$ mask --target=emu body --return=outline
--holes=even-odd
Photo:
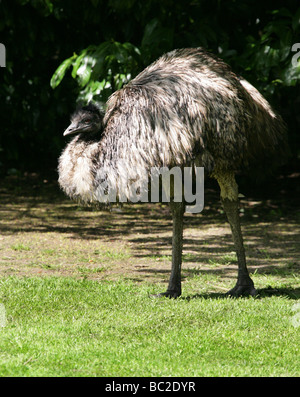
[[[130,200],[130,194],[125,183],[121,184],[123,190],[119,191],[116,181],[140,178],[148,178],[151,168],[195,165],[204,167],[207,173],[216,178],[220,186],[221,200],[231,228],[238,260],[238,278],[236,286],[229,292],[233,295],[255,294],[255,288],[248,274],[238,212],[238,187],[235,181],[235,171],[261,166],[264,170],[274,165],[274,158],[279,159],[284,157],[286,150],[285,128],[280,116],[276,115],[269,104],[257,90],[247,81],[233,73],[228,65],[218,58],[199,48],[175,50],[164,55],[144,70],[128,84],[109,98],[106,111],[103,117],[95,107],[87,107],[75,114],[70,127],[65,131],[65,135],[78,134],[67,146],[59,159],[59,182],[63,190],[72,198],[79,198],[85,202],[103,201],[104,191],[102,182],[106,181],[109,186],[115,187],[119,194],[126,195]],[[171,202],[171,209],[173,214],[172,267],[168,289],[165,295],[175,297],[181,295],[181,284],[180,271],[181,267],[183,218],[185,203]],[[91,120],[91,128],[82,128],[83,120]]]

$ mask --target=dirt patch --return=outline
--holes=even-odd
[[[147,204],[125,205],[121,208],[114,208],[110,211],[96,211],[89,208],[83,208],[66,198],[59,190],[57,184],[31,177],[20,179],[11,179],[3,181],[0,189],[0,276],[18,275],[22,276],[39,275],[49,275],[83,277],[102,280],[123,277],[138,281],[148,281],[167,282],[170,273],[172,223],[168,206],[160,204]],[[249,268],[250,272],[272,273],[277,271],[290,273],[299,271],[300,232],[299,219],[299,210],[295,206],[289,207],[275,200],[241,199],[241,217]],[[205,194],[205,208],[201,214],[187,214],[185,218],[183,264],[183,276],[187,278],[199,274],[213,274],[232,279],[236,277],[236,262],[230,231],[220,204],[217,189],[207,187]]]

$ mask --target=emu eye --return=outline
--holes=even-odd
[[[84,123],[89,124],[91,121],[91,119],[86,119],[85,118]]]

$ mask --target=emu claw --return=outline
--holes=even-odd
[[[257,291],[254,286],[255,285],[238,285],[238,284],[224,295],[232,297],[249,296],[255,296],[257,295]]]
[[[181,295],[181,292],[175,291],[167,291],[163,293],[153,294],[149,295],[154,298],[160,298],[162,297],[173,298],[175,299]]]

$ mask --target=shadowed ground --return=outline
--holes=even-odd
[[[0,196],[0,276],[17,275],[21,276],[40,275],[70,276],[101,280],[123,277],[139,282],[167,282],[170,274],[172,222],[168,206],[161,204],[147,204],[125,205],[121,208],[115,207],[110,211],[99,211],[81,207],[67,198],[60,192],[56,182],[43,181],[34,174],[23,178],[9,178],[1,181]],[[294,187],[299,174],[292,175],[284,181],[284,189],[278,181],[275,191],[270,192],[272,199],[267,199],[263,193],[259,199],[249,197],[241,199],[241,210],[242,224],[249,270],[253,275],[265,275],[265,281],[262,285],[262,289],[267,295],[270,291],[269,280],[276,277],[293,279],[293,274],[299,274],[300,264],[299,258],[300,244],[300,220],[299,203],[296,190],[290,191],[289,184]],[[185,214],[183,262],[183,281],[199,276],[211,292],[222,293],[235,283],[237,267],[230,230],[220,204],[218,187],[210,180],[205,188],[205,208],[201,214]],[[299,295],[299,285],[289,282],[290,293]],[[276,293],[273,287],[272,293]]]

